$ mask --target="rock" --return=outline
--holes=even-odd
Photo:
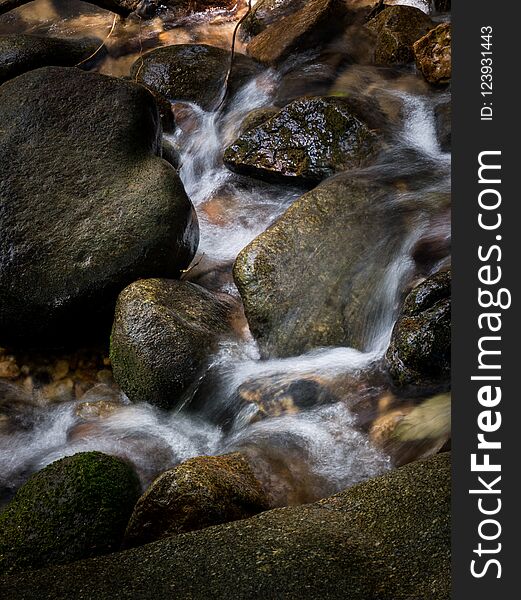
[[[216,295],[194,284],[172,280],[151,279],[139,281],[127,287],[118,298],[111,339],[111,358],[115,380],[132,402],[148,402],[163,408],[172,408],[182,401],[182,395],[197,378],[220,337],[230,333],[230,322],[233,305],[225,294]]]
[[[0,239],[0,332],[3,339],[28,339],[49,344],[66,336],[92,335],[107,324],[119,291],[136,279],[147,276],[176,277],[191,261],[198,243],[198,227],[195,212],[174,169],[159,157],[161,131],[157,108],[152,97],[142,86],[106,76],[68,68],[46,67],[20,76],[0,86],[0,118],[4,125],[0,133],[0,170],[4,174],[0,192],[0,231],[5,232]]]
[[[435,111],[436,130],[441,149],[446,152],[449,152],[451,148],[451,126],[452,122],[451,107],[451,101],[449,100],[443,102],[436,106]]]
[[[4,379],[13,380],[17,379],[20,375],[20,369],[18,365],[14,356],[2,356],[0,359],[0,379]]]
[[[395,325],[386,358],[389,371],[395,385],[399,387],[427,389],[440,387],[445,388],[450,385],[451,333],[451,271],[443,271],[432,276],[411,291],[405,300],[401,316]]]
[[[418,69],[429,83],[437,85],[443,85],[449,83],[451,78],[451,68],[452,64],[451,55],[451,23],[444,23],[439,25],[413,44],[413,48],[416,64]]]
[[[239,32],[241,39],[247,39],[255,36],[262,32],[271,24],[301,9],[305,6],[305,0],[260,0],[253,8],[250,14],[246,16],[240,27]]]
[[[141,3],[142,4],[148,0],[90,0],[88,1],[102,8],[123,16],[127,16],[131,13],[137,10]]]
[[[354,116],[342,98],[302,98],[293,102],[263,124],[242,134],[224,153],[224,163],[232,170],[239,173],[269,180],[292,180],[298,183],[306,183],[315,184],[333,174],[366,165],[376,153],[378,147],[377,138],[364,123]]]
[[[405,64],[414,61],[413,44],[435,26],[433,22],[424,12],[417,8],[409,6],[392,6],[386,8],[375,17],[368,22],[367,27],[375,33],[375,63],[382,65]]]
[[[280,109],[275,107],[264,107],[262,108],[255,109],[248,114],[241,123],[239,136],[262,125],[277,114],[279,113]]]
[[[221,456],[202,456],[190,459],[159,476],[138,501],[126,531],[124,545],[128,547],[138,546],[167,537],[207,527],[250,517],[268,509],[268,501],[247,460],[238,452]]]
[[[0,84],[25,72],[47,66],[74,66],[90,57],[101,45],[101,41],[95,38],[69,39],[55,38],[37,35],[21,34],[0,35]],[[86,67],[93,64],[90,60],[81,65]],[[102,52],[96,56],[103,56]]]
[[[192,44],[182,44],[159,48],[147,53],[135,62],[131,70],[132,78],[146,86],[152,91],[165,97],[170,101],[183,101],[196,103],[205,110],[210,110],[216,107],[223,98],[226,77],[230,64],[230,52],[213,46]],[[230,80],[230,90],[232,94],[260,71],[260,66],[246,56],[236,52],[234,59],[234,65]]]
[[[451,480],[450,455],[444,454],[399,469],[356,486],[332,497],[313,504],[268,511],[252,518],[205,529],[194,533],[173,537],[114,555],[85,561],[59,568],[42,570],[29,576],[18,575],[2,579],[2,591],[11,600],[44,600],[58,598],[93,598],[97,600],[177,598],[346,598],[350,600],[422,598],[432,600],[447,600],[451,592]]]
[[[139,481],[131,467],[119,459],[96,452],[78,454],[56,461],[34,475],[19,489],[15,497],[0,515],[0,574],[36,569],[53,564],[61,564],[118,550],[125,528],[140,491]]]
[[[378,303],[374,301],[375,293],[405,233],[404,214],[388,201],[392,191],[382,186],[351,179],[346,173],[328,180],[296,201],[276,223],[258,237],[239,254],[234,267],[234,278],[242,298],[250,328],[260,347],[263,356],[295,356],[314,348],[328,346],[347,346],[363,349],[367,341],[366,324],[377,319]]]
[[[316,49],[317,45],[323,44],[325,40],[329,40],[344,29],[348,20],[348,13],[345,3],[341,0],[308,0],[301,9],[280,19],[270,25],[252,40],[247,47],[247,54],[260,62],[268,64],[276,64],[287,58],[290,54],[310,49]]]

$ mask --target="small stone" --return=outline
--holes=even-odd
[[[68,374],[69,370],[69,364],[67,360],[57,360],[53,368],[52,375],[54,380],[59,380],[64,378]]]
[[[13,356],[8,356],[0,362],[0,378],[5,379],[13,380],[17,379],[20,374],[20,370]]]
[[[58,381],[44,386],[38,391],[44,400],[54,403],[66,402],[72,400],[74,396],[74,383],[72,379],[68,378],[69,379]]]
[[[99,371],[98,371],[96,375],[97,380],[101,383],[108,384],[114,383],[113,382],[113,378],[112,371],[108,369],[103,369]]]

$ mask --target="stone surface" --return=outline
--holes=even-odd
[[[142,545],[163,538],[220,524],[250,517],[268,509],[268,500],[260,484],[256,479],[246,459],[239,452],[221,456],[202,456],[191,459],[164,473],[154,481],[137,503],[126,531],[124,546],[131,547]]]
[[[296,201],[277,222],[253,241],[239,254],[234,267],[234,277],[243,301],[248,322],[264,356],[295,356],[314,348],[326,346],[348,346],[363,349],[368,341],[367,324],[377,319],[378,305],[375,294],[405,232],[404,213],[389,202],[392,191],[382,186],[353,180],[345,173],[328,180]]]
[[[97,452],[79,454],[56,461],[31,477],[18,491],[15,497],[0,515],[0,574],[35,569],[54,564],[60,564],[117,550],[120,546],[127,523],[140,492],[139,481],[131,467],[119,459]]]
[[[301,9],[305,6],[305,0],[261,0],[256,3],[251,12],[245,19],[241,25],[239,32],[242,39],[254,37],[266,29],[271,24]]]
[[[379,146],[376,136],[351,111],[348,104],[341,98],[305,98],[294,101],[264,123],[243,133],[224,153],[224,162],[232,171],[268,180],[292,180],[298,183],[317,183],[333,174],[366,165],[375,155]]]
[[[429,83],[437,85],[449,84],[451,77],[451,69],[452,65],[451,56],[451,23],[444,23],[439,25],[413,44],[413,49],[417,67]]]
[[[0,189],[0,231],[5,232],[0,239],[0,335],[3,339],[27,339],[52,343],[55,339],[73,335],[77,344],[78,335],[101,329],[112,312],[119,291],[136,279],[147,276],[174,277],[191,261],[197,247],[199,234],[195,212],[173,167],[159,158],[161,130],[157,108],[152,96],[141,86],[114,78],[69,68],[47,67],[20,76],[0,86],[0,118],[4,125],[0,133],[0,169],[4,176]]]
[[[299,600],[306,598],[334,598],[394,600],[404,598],[446,600],[450,597],[451,579],[451,553],[450,502],[451,480],[449,455],[443,454],[405,467],[347,490],[315,504],[270,511],[252,518],[174,537],[111,556],[80,562],[66,567],[43,570],[28,577],[22,575],[2,579],[2,591],[12,600],[44,600],[62,597],[93,598],[97,600],[177,598],[285,598]]]
[[[171,101],[183,101],[196,103],[204,109],[209,110],[216,107],[223,98],[226,78],[230,64],[230,51],[203,44],[181,44],[159,48],[147,53],[135,62],[131,70],[131,77]],[[247,56],[237,53],[234,58],[234,64],[230,79],[230,93],[234,92],[260,71],[260,66]]]
[[[233,305],[227,295],[216,295],[195,284],[170,280],[151,279],[138,281],[123,290],[118,299],[111,338],[111,356],[114,378],[128,397],[134,402],[148,402],[163,408],[170,408],[180,403],[186,390],[196,380],[212,351],[216,349],[219,338],[230,333],[230,320]]]
[[[409,6],[392,6],[386,8],[375,17],[368,22],[367,27],[375,33],[375,64],[386,65],[405,64],[414,61],[413,44],[435,26],[433,22],[422,10]]]

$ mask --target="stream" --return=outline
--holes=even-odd
[[[0,429],[0,497],[4,502],[34,472],[61,457],[90,449],[125,457],[134,464],[144,486],[150,483],[159,473],[191,457],[240,450],[249,455],[256,474],[270,492],[273,505],[297,504],[325,497],[392,468],[399,460],[380,449],[370,434],[375,410],[410,402],[395,396],[385,375],[382,362],[405,293],[424,276],[416,269],[412,254],[417,243],[427,236],[450,237],[450,215],[443,204],[424,206],[421,199],[450,191],[450,155],[440,148],[435,126],[435,109],[451,92],[434,92],[408,68],[392,74],[376,67],[351,65],[337,82],[335,93],[371,94],[389,108],[390,133],[385,147],[376,163],[354,175],[402,182],[396,204],[417,202],[417,208],[383,278],[375,283],[372,302],[359,317],[365,320],[363,350],[344,347],[320,348],[298,357],[262,360],[244,319],[237,324],[237,339],[223,342],[181,410],[166,412],[146,404],[131,404],[122,394],[118,410],[86,419],[78,414],[79,400],[47,403],[14,384],[9,389],[14,409],[13,424]],[[208,288],[239,297],[230,272],[236,255],[281,215],[306,190],[288,185],[267,183],[232,173],[222,163],[223,150],[237,138],[242,121],[252,110],[275,105],[280,86],[292,87],[292,65],[285,65],[278,70],[267,69],[245,84],[218,112],[208,112],[190,103],[176,103],[173,108],[178,128],[164,139],[179,153],[179,174],[197,212],[202,235],[197,256],[185,278]],[[186,20],[179,27],[167,27],[159,18],[117,26],[106,57],[95,68],[103,73],[123,77],[141,51],[168,44],[202,42],[228,48],[237,15],[224,11],[215,11]],[[51,0],[40,0],[0,20],[0,33],[19,31],[21,21],[25,31],[65,36],[96,35],[104,40],[112,23],[111,14],[74,1],[68,11],[61,12]],[[287,396],[289,389],[292,394],[325,399],[305,409],[280,409],[268,399]],[[302,58],[299,68],[316,69],[305,94],[317,95],[327,74],[319,71],[328,68],[310,55]],[[259,402],[248,401],[248,392],[268,400],[266,414],[259,414]],[[429,444],[426,453],[438,451],[442,443]],[[425,1],[402,2],[425,9]],[[447,264],[447,257],[442,257],[437,267]]]

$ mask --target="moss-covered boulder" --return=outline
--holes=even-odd
[[[66,39],[26,34],[8,34],[0,36],[0,83],[26,72],[45,66],[74,66],[85,61],[80,67],[87,67],[92,65],[92,60],[88,60],[101,44],[100,40],[94,38]],[[95,56],[103,56],[102,52]]]
[[[451,23],[443,23],[430,31],[424,36],[414,43],[413,48],[416,64],[418,69],[429,83],[436,85],[444,85],[449,83],[451,79],[452,66],[451,51]]]
[[[413,599],[448,600],[451,589],[451,478],[450,455],[444,454],[402,468],[354,487],[332,497],[313,504],[270,511],[251,518],[169,538],[115,555],[84,561],[64,567],[43,570],[27,578],[22,575],[6,578],[1,582],[3,592],[12,600],[42,600],[66,597],[88,597],[96,600],[178,598],[321,598],[359,600],[377,599],[382,600]]]
[[[18,491],[15,497],[0,515],[0,574],[36,569],[55,564],[61,564],[118,550],[128,521],[140,493],[140,484],[132,468],[120,459],[97,452],[87,452],[78,454],[56,461],[31,477]]]
[[[2,340],[22,339],[47,343],[69,336],[78,337],[98,331],[108,334],[117,294],[128,284],[141,277],[175,277],[189,264],[197,248],[199,233],[194,209],[174,168],[161,158],[161,129],[157,107],[151,94],[140,85],[95,73],[86,73],[76,68],[46,67],[22,75],[0,86],[0,170],[2,174],[0,197],[0,333]]]
[[[219,456],[202,456],[191,459],[164,473],[154,481],[137,503],[126,531],[124,544],[128,547],[138,546],[166,537],[200,529],[211,526],[250,517],[268,509],[268,500],[245,457],[241,453],[237,452],[232,454]]]
[[[409,6],[389,6],[368,22],[367,26],[375,35],[375,63],[381,65],[407,64],[414,61],[413,44],[435,26],[433,22],[424,12],[417,8]]]
[[[419,389],[446,388],[450,385],[451,335],[451,271],[443,271],[432,276],[412,290],[405,300],[402,313],[394,328],[390,345],[386,355],[387,364],[394,383],[400,387],[411,387]]]
[[[287,58],[290,54],[311,49],[316,49],[318,45],[322,45],[325,40],[329,41],[332,37],[342,31],[349,19],[349,14],[346,3],[342,0],[307,0],[301,9],[275,21],[260,33],[254,37],[247,47],[247,54],[260,62],[268,64],[276,64]]]
[[[246,115],[240,126],[240,131],[239,136],[262,125],[278,113],[280,109],[276,107],[260,107],[262,108],[255,109]]]
[[[254,37],[266,29],[271,24],[303,8],[305,4],[305,0],[261,0],[256,3],[251,12],[246,17],[240,26],[239,33],[242,39]]]
[[[230,65],[231,53],[227,50],[203,44],[179,44],[156,49],[149,52],[135,62],[131,70],[131,77],[154,92],[161,95],[170,101],[180,101],[193,102],[208,111],[214,108],[223,100],[226,79]],[[229,82],[229,90],[232,94],[251,78],[260,72],[261,68],[254,60],[237,52],[234,57],[233,66]]]
[[[315,98],[304,98],[294,101],[264,123],[243,133],[224,153],[224,162],[232,171],[268,180],[292,180],[298,183],[314,184],[338,172],[360,167],[366,165],[376,153],[378,148],[378,139],[364,123],[354,116],[346,102],[340,98],[319,97]]]
[[[399,248],[406,230],[406,214],[392,203],[393,190],[380,185],[352,179],[345,173],[326,181],[297,200],[279,220],[247,246],[239,255],[234,266],[234,277],[243,301],[248,322],[264,356],[294,356],[317,347],[332,346],[349,346],[363,349],[370,338],[368,324],[377,321],[380,308],[375,292],[379,287],[386,271]]]
[[[118,298],[112,331],[110,353],[115,381],[133,402],[148,402],[163,408],[170,408],[180,403],[186,390],[197,378],[221,336],[230,334],[230,321],[233,305],[231,298],[223,294],[217,295],[191,283],[172,280],[150,279],[136,282],[126,288]]]

